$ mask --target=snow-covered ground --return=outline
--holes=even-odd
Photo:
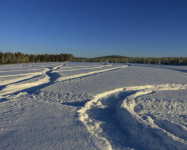
[[[108,150],[112,149],[117,150],[187,150],[187,70],[187,66],[144,65],[140,64],[121,64],[99,63],[81,63],[65,62],[63,63],[45,63],[5,65],[0,65],[0,150],[23,150],[27,149],[38,150],[60,150],[65,149],[74,150],[93,150],[95,149]]]

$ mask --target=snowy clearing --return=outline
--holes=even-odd
[[[143,150],[185,150],[187,146],[187,70],[187,66],[144,65],[138,64],[131,64],[81,63],[66,62],[62,63],[45,63],[5,65],[0,66],[0,150],[41,149],[41,150],[50,149],[79,149],[92,150],[97,149],[116,150],[120,149],[129,150]]]

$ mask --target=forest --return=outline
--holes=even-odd
[[[13,53],[9,52],[6,52],[4,53],[0,51],[0,64],[7,64],[24,63],[30,63],[47,62],[57,62],[68,61],[72,61],[74,58],[75,57],[71,54],[61,54],[63,53],[59,54],[24,54],[20,52]]]
[[[152,57],[129,57],[116,55],[100,57],[92,58],[87,58],[75,57],[71,54],[63,54],[65,53],[57,54],[24,54],[20,52],[13,53],[11,52],[1,52],[0,50],[0,64],[6,64],[25,63],[29,63],[48,62],[60,62],[67,61],[86,62],[98,62],[117,63],[135,63],[152,64],[156,64],[175,65],[187,65],[187,57],[158,57],[160,58]]]
[[[187,57],[162,57],[158,58],[152,57],[130,57],[114,55],[112,56],[108,56],[93,58],[75,58],[73,59],[77,61],[94,62],[101,62],[118,63],[135,63],[152,64],[157,64],[174,65],[187,65]]]

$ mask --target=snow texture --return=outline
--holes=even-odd
[[[50,149],[79,149],[92,150],[96,149],[107,150],[123,150],[185,150],[187,146],[187,78],[186,74],[187,70],[187,66],[144,65],[138,64],[86,63],[80,63],[66,62],[64,63],[35,63],[8,65],[0,66],[0,150],[41,149],[41,150]]]

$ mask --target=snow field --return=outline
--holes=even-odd
[[[0,149],[92,149],[104,149],[108,150],[113,149],[117,150],[120,149],[130,150],[142,149],[149,150],[164,149],[178,149],[182,150],[186,149],[187,143],[187,116],[185,91],[187,91],[186,77],[185,72],[187,68],[147,65],[129,65],[113,64],[91,63],[68,63],[61,63],[9,65],[0,67],[0,76],[2,71],[2,77],[0,77],[0,114],[1,123],[0,138],[3,139],[0,143]],[[170,91],[178,94],[168,94]],[[19,73],[13,74],[19,69]],[[7,67],[11,67],[10,71]],[[171,95],[171,99],[167,97]],[[25,68],[22,73],[22,68]],[[156,94],[158,96],[153,98]]]

